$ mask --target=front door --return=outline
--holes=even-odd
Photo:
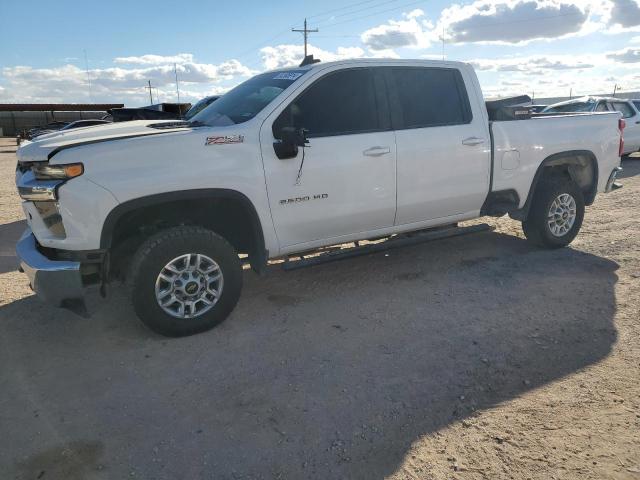
[[[386,103],[380,108],[382,85],[368,67],[325,72],[291,101],[276,109],[263,124],[261,131],[261,145],[271,212],[282,253],[303,248],[338,242],[346,236],[393,226],[396,206],[396,151],[394,133],[390,131]],[[294,158],[280,159],[275,154],[273,144],[282,127],[305,128],[310,142]]]

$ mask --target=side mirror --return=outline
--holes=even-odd
[[[306,130],[302,128],[287,127],[283,127],[279,133],[280,140],[273,143],[274,150],[276,155],[279,159],[284,159],[293,158],[297,156],[299,149],[298,147],[304,147],[308,142],[306,135]]]

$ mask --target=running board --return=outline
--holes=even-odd
[[[493,227],[485,223],[463,227],[452,227],[437,229],[429,229],[397,235],[379,243],[375,243],[364,245],[360,245],[356,242],[357,246],[337,249],[328,251],[324,253],[315,254],[309,257],[300,256],[298,260],[292,260],[289,256],[282,265],[282,268],[287,271],[313,266],[343,259],[385,251],[395,248],[464,235],[495,230]]]

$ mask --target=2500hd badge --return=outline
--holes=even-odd
[[[317,194],[310,196],[309,195],[298,197],[280,200],[278,204],[283,205],[294,204],[304,202],[311,200],[320,200],[328,198],[328,194],[324,193],[325,194]]]

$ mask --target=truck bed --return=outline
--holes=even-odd
[[[520,209],[524,206],[536,172],[543,161],[558,153],[571,151],[579,155],[594,155],[596,160],[598,192],[603,192],[610,173],[619,163],[618,149],[620,136],[617,121],[622,115],[617,112],[601,112],[603,113],[535,116],[527,120],[490,122],[492,137],[492,156],[493,170],[491,192],[514,190],[518,193]]]

